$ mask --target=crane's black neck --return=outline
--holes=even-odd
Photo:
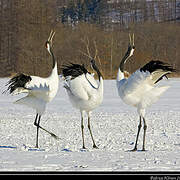
[[[124,73],[124,65],[126,61],[126,60],[129,58],[125,55],[122,59],[120,63],[119,67],[122,73],[123,71]]]
[[[99,70],[99,69],[94,62],[92,65],[93,68],[97,73],[99,81],[100,81],[101,76],[103,79],[103,77],[100,71]]]
[[[96,73],[97,71],[99,81],[100,83],[100,77],[104,78],[103,77],[101,73],[97,67]]]
[[[53,63],[52,68],[54,69],[56,62],[53,52],[51,46],[50,49],[50,53],[52,57]]]
[[[133,48],[134,50],[135,47],[130,45],[129,44],[128,49],[126,53],[122,59],[120,63],[119,67],[122,73],[123,71],[124,73],[124,65],[127,60],[130,56],[130,54]]]

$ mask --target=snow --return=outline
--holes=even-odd
[[[42,116],[41,125],[45,128],[59,136],[60,140],[55,139],[45,132],[40,129],[39,141],[40,149],[45,151],[28,151],[28,147],[35,147],[36,127],[33,125],[35,117],[35,111],[27,107],[13,104],[13,102],[23,95],[13,96],[0,93],[0,146],[14,146],[18,148],[0,148],[0,172],[11,171],[40,171],[71,172],[78,171],[115,172],[128,171],[132,172],[143,171],[180,171],[180,125],[179,121],[180,113],[180,79],[176,78],[173,79],[165,80],[161,83],[172,86],[163,95],[158,102],[154,104],[147,111],[146,116],[147,126],[146,147],[147,151],[142,152],[142,138],[143,130],[141,130],[137,152],[130,152],[129,150],[133,149],[136,136],[138,123],[139,119],[135,108],[125,105],[118,96],[115,80],[105,80],[104,85],[104,99],[102,105],[93,112],[91,122],[93,134],[97,145],[100,149],[93,149],[90,135],[87,126],[87,119],[85,122],[85,144],[88,150],[81,150],[82,142],[80,122],[80,115],[79,111],[73,108],[70,103],[67,95],[61,81],[59,90],[57,95],[53,101],[47,105],[46,113]],[[5,89],[4,86],[9,79],[5,78],[0,80],[1,93]]]

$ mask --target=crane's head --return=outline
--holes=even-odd
[[[91,68],[95,70],[97,69],[97,67],[94,59],[92,58],[90,62],[91,64]]]
[[[51,54],[50,50],[52,46],[52,40],[55,34],[55,31],[51,30],[49,37],[45,44],[45,48],[47,49],[50,54]]]
[[[96,65],[95,59],[93,57],[90,62],[91,64],[91,68],[97,72],[99,80],[100,82],[100,77],[104,78],[103,77],[103,76]]]

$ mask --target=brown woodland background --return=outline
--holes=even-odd
[[[125,67],[127,71],[131,73],[150,60],[161,60],[170,63],[177,71],[176,75],[179,75],[180,63],[180,1],[176,0],[157,1],[135,0],[83,0],[75,0],[73,1],[63,0],[0,0],[0,77],[6,77],[18,72],[45,77],[50,73],[52,60],[45,48],[45,42],[49,35],[51,29],[55,29],[56,33],[53,43],[53,48],[55,56],[58,62],[58,69],[60,75],[62,65],[71,62],[84,64],[90,69],[88,57],[84,56],[81,52],[86,52],[86,46],[89,39],[90,54],[93,56],[97,50],[98,55],[96,60],[105,78],[115,78],[118,66],[121,59],[126,51],[129,41],[129,33],[135,33],[135,46],[136,48],[134,56],[130,58]]]

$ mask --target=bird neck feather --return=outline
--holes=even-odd
[[[50,46],[50,50],[49,51],[52,58],[53,62],[52,68],[54,69],[56,65],[57,68],[57,62],[55,58],[51,47]]]
[[[124,73],[124,65],[127,60],[129,57],[130,56],[125,55],[122,59],[120,63],[119,67],[122,73],[123,71]]]

